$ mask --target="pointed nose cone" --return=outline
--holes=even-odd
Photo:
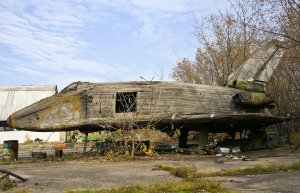
[[[15,117],[15,113],[10,116],[9,117],[7,120],[7,123],[10,128],[17,128],[17,123],[16,125],[17,122]]]
[[[79,94],[73,95],[56,94],[56,95],[47,98],[26,107],[14,113],[7,119],[7,123],[12,127],[20,130],[41,131],[57,131],[70,130],[78,127],[82,120],[83,114],[81,99]]]

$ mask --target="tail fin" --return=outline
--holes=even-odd
[[[227,86],[247,90],[251,90],[260,92],[264,92],[265,86],[270,79],[274,71],[278,65],[283,55],[283,47],[279,46],[279,41],[275,40],[267,43],[262,49],[258,51],[234,72],[230,74],[227,80]]]

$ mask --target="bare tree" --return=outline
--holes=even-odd
[[[300,112],[299,108],[300,106],[299,102],[300,94],[300,40],[300,0],[254,0],[252,1],[258,5],[258,17],[256,22],[249,23],[247,24],[250,28],[258,30],[266,36],[273,38],[280,39],[283,43],[285,50],[284,58],[280,66],[277,70],[268,88],[276,99],[277,103],[277,111],[281,114],[296,114],[299,118]]]
[[[200,19],[196,19],[194,28],[195,28],[194,34],[198,41],[199,47],[196,52],[195,63],[185,58],[179,61],[173,71],[171,78],[185,82],[189,82],[210,84],[225,85],[228,77],[231,73],[233,71],[247,59],[250,57],[252,50],[258,46],[261,42],[259,29],[247,27],[249,23],[256,19],[258,10],[254,5],[250,4],[250,0],[244,1],[237,0],[231,2],[232,10],[211,15]]]
[[[178,60],[176,68],[174,68],[172,73],[171,75],[175,80],[179,82],[192,83],[202,83],[202,80],[197,70],[195,63],[186,58],[183,58]]]
[[[282,41],[282,45],[286,48],[284,58],[268,86],[268,90],[272,93],[277,100],[277,111],[281,114],[293,113],[300,114],[299,110],[300,86],[300,56],[300,32],[300,4],[299,0],[229,0],[231,7],[229,10],[210,15],[200,19],[196,19],[194,30],[194,34],[198,41],[199,45],[196,54],[195,61],[185,58],[179,61],[173,71],[171,77],[178,81],[186,82],[210,84],[225,85],[229,74],[250,57],[252,53],[260,44],[273,39],[278,39]]]
[[[258,13],[259,17],[257,21],[247,24],[249,27],[258,29],[260,31],[270,35],[274,38],[278,38],[285,41],[289,47],[300,45],[300,36],[299,32],[300,24],[299,20],[300,12],[300,0],[251,0],[258,5]]]

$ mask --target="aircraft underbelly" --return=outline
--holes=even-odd
[[[204,127],[215,130],[222,130],[224,131],[232,129],[258,129],[277,123],[282,122],[286,119],[284,117],[276,116],[271,115],[262,113],[247,113],[243,114],[206,114],[182,115],[177,117],[172,120],[174,124],[179,125],[184,125],[184,127],[193,130],[198,130]]]

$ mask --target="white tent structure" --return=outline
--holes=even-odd
[[[29,140],[33,140],[37,138],[41,139],[44,141],[48,140],[49,141],[60,141],[60,132],[54,132],[56,133],[48,132],[37,132],[21,131],[17,131],[12,128],[9,128],[6,121],[9,116],[13,113],[44,98],[48,97],[57,93],[57,85],[44,85],[42,86],[0,86],[0,144],[3,144],[3,140],[19,140],[19,143],[23,143]]]

